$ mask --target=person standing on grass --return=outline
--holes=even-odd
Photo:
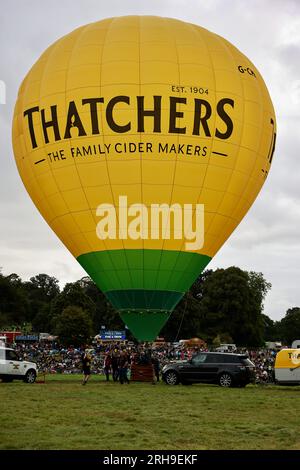
[[[156,380],[158,383],[160,379],[159,374],[160,376],[160,363],[157,354],[156,354],[152,356],[152,363],[154,371],[154,375],[156,379]],[[155,383],[155,381],[153,378],[153,382]]]
[[[117,349],[116,348],[112,354],[111,363],[112,369],[112,373],[113,381],[116,382],[118,381],[119,375],[119,353]]]
[[[119,378],[120,384],[126,383],[129,384],[128,376],[127,375],[129,363],[129,360],[128,355],[126,351],[122,351],[120,355],[119,364]]]
[[[84,377],[83,378],[82,385],[86,385],[86,384],[90,377],[91,371],[90,367],[91,365],[91,357],[88,351],[88,349],[85,349],[82,354],[81,357],[83,373]]]
[[[105,354],[104,363],[104,370],[106,377],[106,381],[109,381],[109,376],[111,369],[112,360],[110,352],[108,352]]]

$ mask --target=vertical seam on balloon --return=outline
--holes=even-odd
[[[210,60],[212,73],[214,78],[214,84],[215,104],[217,101],[217,90],[216,75],[211,53],[209,47],[205,41],[204,42],[202,36],[200,33],[200,29],[193,25],[194,29],[196,29],[196,31],[200,36],[206,47],[207,52]],[[214,146],[215,136],[216,135],[213,135],[211,141],[211,149],[205,173],[201,190],[197,199],[197,203],[199,201],[202,194],[205,186],[205,182],[207,175],[208,169],[210,165],[211,157],[211,153]],[[214,217],[208,227],[205,227],[205,231],[204,235],[206,238],[206,234],[208,234],[209,227],[216,216],[216,212],[214,209]],[[215,116],[213,129],[215,129],[216,125],[216,121],[217,115],[215,111]],[[211,36],[214,34],[206,31],[206,35],[207,33]]]
[[[213,73],[215,84],[215,100],[217,99],[216,80],[216,78],[212,59],[210,51],[208,47],[201,37],[202,41],[205,45],[211,62],[211,68]],[[209,164],[209,161],[208,161],[203,181],[203,184],[197,200],[198,202],[200,198],[205,184],[205,182],[206,176]],[[217,208],[217,210],[213,212],[214,216],[214,217],[211,221],[208,227],[206,227],[205,234],[209,232],[208,231],[211,226],[216,215],[219,213]],[[220,236],[215,239],[215,240],[211,246],[214,247],[217,243],[219,240],[221,236]],[[225,222],[224,227],[224,228],[228,226],[229,223],[231,218],[226,216],[226,219],[230,219]],[[225,190],[221,201],[218,206],[218,208],[219,208],[224,198],[227,191]],[[191,25],[196,31],[197,33],[201,33],[200,32],[199,28],[193,25]],[[214,141],[215,139],[213,135],[212,139],[212,143],[211,148],[213,148]],[[220,40],[218,35],[215,36],[219,39],[217,40],[222,44]],[[240,138],[240,142],[241,142],[242,134],[241,132]],[[215,123],[216,121],[216,114],[215,116]],[[228,237],[224,240],[224,244],[226,240]],[[211,256],[211,258],[213,257],[215,253]],[[232,169],[232,174],[234,170],[235,169]],[[240,148],[240,144],[238,147]],[[214,251],[212,248],[212,252]],[[210,156],[209,159],[210,161]]]
[[[140,15],[138,18],[138,50],[139,48],[138,67],[139,78],[138,82],[139,90],[139,95],[141,95],[141,32],[142,28],[141,27],[142,19]],[[145,264],[144,253],[145,247],[144,240],[142,237],[142,275],[143,283],[142,281],[143,289],[143,294],[146,307],[147,306],[147,302],[145,290]],[[142,205],[144,200],[143,195],[143,164],[142,155],[140,151],[139,155],[140,165],[140,174],[141,196],[141,203]],[[144,229],[143,217],[144,215],[142,210],[142,231]],[[142,140],[141,131],[139,137],[140,143]],[[147,231],[148,229],[148,223],[147,225]]]
[[[192,24],[187,24],[188,27],[195,32],[197,36],[200,36],[201,41],[205,46],[207,50],[209,58],[211,63],[211,67],[212,73],[214,77],[215,99],[216,101],[216,82],[215,73],[214,71],[212,59],[210,54],[209,49],[205,41],[200,33],[201,29]],[[211,153],[209,154],[206,166],[205,173],[204,171],[203,183],[198,196],[197,199],[197,203],[202,193],[205,180],[209,165],[210,157]],[[183,250],[184,252],[183,247],[185,243],[185,240],[183,240],[179,251],[178,252],[177,257],[175,263],[175,267],[179,256],[179,252],[180,254]],[[192,214],[196,213],[195,212],[195,209],[192,209]],[[213,146],[213,138],[212,140],[211,149]],[[193,253],[200,254],[201,256],[202,253],[195,252]],[[191,220],[191,224],[193,220],[193,214],[192,216]],[[170,274],[169,276],[168,283],[170,282]],[[215,122],[216,120],[216,115],[215,117]],[[207,231],[205,231],[204,236],[206,232]]]
[[[65,83],[65,104],[67,110],[66,90],[67,92],[67,82],[69,74],[69,67],[76,48],[80,39],[86,30],[88,30],[91,24],[83,26],[81,30],[73,44],[71,52],[69,57],[67,66],[66,70]],[[84,188],[82,182],[75,158],[74,157],[73,164],[75,169],[80,183],[81,189],[87,204],[89,210],[94,220],[93,212],[91,208]],[[69,212],[74,222],[79,228],[81,234],[86,241],[88,246],[90,247],[90,252],[93,252],[93,248],[85,234],[82,230],[80,226],[76,221],[72,212],[70,210]],[[72,138],[72,134],[71,137],[67,140],[66,144],[71,148]]]
[[[59,41],[52,46],[53,48],[50,53],[44,67],[41,78],[41,82],[39,90],[39,104],[41,101],[41,85],[45,78],[45,71],[47,68],[47,64],[49,60],[49,59],[54,53],[58,47],[60,43]],[[51,165],[49,165],[50,172],[52,175],[52,177],[59,190],[58,193],[62,199],[65,205],[68,209],[69,211],[67,214],[63,214],[63,217],[65,215],[70,215],[70,210],[67,204],[63,195],[63,192],[59,188],[56,182],[56,178],[54,176],[53,170]],[[74,242],[74,240],[72,237],[72,242],[73,246],[77,247],[77,251],[79,251],[77,242]],[[44,151],[47,156],[47,154],[46,147],[46,142],[43,146]],[[65,106],[66,104],[66,85],[65,87],[64,93],[65,97]],[[77,225],[81,233],[80,227],[78,225],[74,219],[73,215],[72,217],[74,221],[75,225]],[[68,68],[66,66],[65,72],[65,76],[67,76],[67,72]],[[70,56],[73,53],[71,52]],[[62,216],[58,216],[58,217],[62,217]],[[73,253],[72,254],[74,257]]]
[[[158,272],[156,267],[156,280],[155,285],[153,289],[153,292],[150,298],[149,299],[149,304],[150,306],[152,302],[155,295],[155,292],[157,284],[157,276]],[[145,263],[145,259],[144,240],[143,243],[143,284],[145,287],[145,276],[144,271]],[[140,86],[141,75],[140,71],[141,67],[140,60],[141,62],[141,55],[140,46],[140,42],[139,45],[139,72],[140,76],[139,85]],[[142,182],[142,162],[141,164],[141,192],[142,190],[143,185]],[[141,16],[139,19],[141,26],[141,20],[142,22]],[[146,300],[146,294],[144,291],[144,297]],[[141,35],[140,38],[141,40]],[[143,196],[143,191],[142,194]],[[146,304],[147,306],[147,301]]]
[[[24,136],[23,126],[23,122],[22,120],[21,129],[21,133],[19,128],[19,136],[22,137],[23,142],[26,150],[30,156],[31,152],[28,148]],[[31,173],[31,178],[27,181],[35,180],[37,186],[39,187],[38,183],[38,179],[32,167],[31,162],[31,158],[30,161],[30,165],[28,165],[30,169]],[[18,97],[19,103],[19,107],[20,109],[24,109],[24,102],[25,88],[21,96],[22,97]],[[42,187],[41,189],[41,193],[42,192],[44,197],[40,200],[46,201],[47,204],[50,208],[52,210],[50,206],[47,201],[45,193],[44,192]],[[20,175],[23,183],[26,189],[27,189],[25,182],[21,174]],[[37,207],[37,209],[47,223],[48,223],[40,210]],[[39,94],[39,100],[40,98],[40,93],[41,81],[40,79]],[[50,173],[50,166],[47,159],[46,159],[48,166],[49,170],[48,170]],[[30,192],[30,191],[27,190],[31,198],[32,199]],[[44,146],[42,146],[44,151],[45,153],[45,149]],[[24,165],[23,163],[22,166]]]
[[[192,24],[189,24],[190,29],[193,29],[198,37],[200,36],[201,41],[204,45],[206,48],[211,65],[210,69],[211,67],[212,74],[214,78],[214,86],[215,102],[217,98],[216,93],[217,93],[216,88],[216,78],[213,63],[209,49],[209,48],[205,40],[202,35],[202,28],[200,28]],[[203,182],[198,196],[197,197],[197,204],[203,192],[203,190],[211,158],[211,151],[208,157],[206,166],[203,178]],[[211,143],[211,149],[212,150],[214,142],[214,138],[212,136]],[[205,236],[207,232],[207,228],[204,226],[205,230],[204,235]],[[211,34],[213,33],[207,32],[205,29],[206,34]],[[192,209],[194,215],[196,209]],[[185,241],[182,242],[181,251],[183,245]],[[216,114],[214,123],[215,125],[216,119]],[[193,221],[193,215],[192,217],[191,221],[192,219]],[[212,213],[215,214],[215,211]],[[215,126],[214,124],[213,129]]]
[[[21,114],[21,109],[24,109],[24,98],[25,92],[27,88],[27,77],[25,77],[22,82],[18,94],[17,101],[15,106],[13,119],[17,118],[17,122],[18,138],[22,137],[21,141],[22,139],[27,154],[30,155],[32,150],[28,150],[26,141],[24,137],[23,126],[23,120],[19,119],[19,115],[20,116],[24,117],[22,113]],[[28,182],[33,179],[37,180],[35,173],[31,167],[29,166],[31,173],[31,177],[27,180]],[[24,157],[20,158],[15,155],[15,162],[18,168],[21,163],[24,168],[24,164],[20,161],[18,166],[18,160],[22,160],[26,158]],[[22,175],[20,172],[21,180],[26,188],[25,183]],[[41,85],[41,79],[38,81]],[[22,93],[19,92],[22,87]],[[49,164],[46,159],[48,166],[49,169]],[[38,89],[40,90],[40,85]],[[19,152],[19,156],[20,154],[22,152]],[[21,124],[18,123],[21,122]],[[45,194],[44,197],[45,200]]]
[[[240,150],[243,132],[241,132],[240,135],[237,153],[237,155],[234,167],[231,171],[231,176],[227,186],[228,189],[229,184],[232,179],[233,174],[237,163],[238,157]],[[223,196],[215,212],[215,216],[220,213],[219,212],[219,208],[221,205],[227,192],[227,189],[224,192]],[[213,247],[219,244],[219,240],[223,238],[223,235],[220,235],[216,237],[214,242],[213,242],[212,246]],[[231,221],[231,218],[226,216],[226,221],[224,225],[223,229],[224,231]],[[217,251],[221,248],[230,235],[224,240],[224,241],[220,247],[214,252],[214,248],[212,248],[213,255],[214,256]],[[225,50],[229,51],[229,54],[235,64],[235,60],[230,50],[227,46]],[[216,38],[223,48],[223,43],[220,39],[218,35],[216,35]],[[244,108],[244,91],[242,86],[243,100],[243,110]],[[208,228],[209,229],[212,224],[214,219],[213,218]],[[213,140],[214,142],[214,137]]]
[[[151,306],[152,301],[156,294],[154,293],[158,290],[157,287],[157,282],[159,273],[159,269],[161,264],[161,261],[163,249],[162,247],[160,250],[155,250],[160,252],[159,264],[155,266],[157,267],[156,268],[155,285],[154,284],[153,292],[151,296],[149,302]],[[154,184],[155,186],[157,185],[155,184]]]
[[[96,251],[92,249],[91,252],[90,252],[95,263],[97,278],[100,279],[100,283],[101,283],[101,279],[105,274],[105,270],[101,269],[101,270],[103,274],[99,276],[99,271],[98,266],[99,262],[98,257],[98,250]],[[102,240],[105,249],[103,251],[107,253],[111,261],[112,266],[114,265],[110,256],[109,250],[107,250],[105,240]],[[96,221],[94,213],[92,209],[89,204],[89,207],[93,221],[96,223],[98,221]],[[99,59],[99,69],[101,69],[101,63]],[[103,46],[102,44],[101,53],[102,54],[103,52]],[[94,44],[99,45],[99,41],[98,41]],[[107,26],[105,29],[106,33],[104,34],[107,34]],[[98,90],[101,91],[101,85]],[[100,95],[101,97],[101,93],[100,91]],[[99,187],[98,185],[95,187]],[[91,26],[91,23],[90,25],[87,26]],[[78,90],[78,88],[75,89]]]
[[[82,184],[81,177],[80,179],[80,174],[77,167],[76,161],[74,158],[74,166],[76,170],[81,186],[82,191],[84,195],[88,206],[88,210],[91,214],[94,221],[96,219],[95,218],[91,207],[87,198],[86,193]],[[69,59],[68,64],[69,66],[72,56],[74,55],[74,51],[76,46],[76,43],[78,43],[80,37],[86,29],[87,30],[90,26],[91,25],[86,25],[82,30],[73,45]],[[90,248],[92,254],[93,252],[93,258],[96,262],[96,267],[97,265],[97,258],[93,249],[89,241],[83,232],[80,229],[80,233],[82,234],[88,245]],[[67,74],[66,73],[65,86],[65,100],[66,98],[67,75]],[[75,220],[73,215],[72,212],[68,212],[70,213],[73,219],[75,224],[80,228],[78,224]],[[72,137],[68,142],[71,147],[71,143]],[[105,242],[103,241],[104,246],[105,246]],[[68,71],[68,66],[66,70]],[[110,250],[105,250],[108,251]]]
[[[174,21],[172,19],[172,26],[170,25],[170,21],[165,18],[162,18],[166,25],[166,29],[170,30],[170,36],[172,37],[175,48],[175,51],[177,60],[178,76],[178,80],[180,84],[180,66],[178,58],[178,51],[177,47],[176,34],[174,35],[173,27]],[[173,175],[173,181],[171,189],[169,207],[171,203],[173,196],[174,185],[176,173],[176,168],[178,159],[178,155],[176,152],[176,158],[174,166]],[[159,262],[157,270],[158,275],[160,270],[163,254],[164,252],[165,238],[162,242],[162,246],[160,250],[160,257]],[[167,292],[169,282],[171,275],[170,267],[168,267],[169,275],[168,280],[165,284],[165,289]],[[179,142],[179,133],[176,137],[177,143],[177,149]],[[155,290],[157,290],[157,286],[158,276],[156,276]],[[179,92],[179,97],[181,97],[181,92]],[[169,224],[170,222],[170,217],[169,218]],[[176,260],[174,265],[176,265]],[[166,229],[167,231],[167,226]],[[170,215],[170,211],[169,214]]]
[[[99,95],[101,98],[101,86],[102,68],[102,64],[103,52],[105,44],[108,31],[114,19],[113,18],[109,19],[111,20],[108,27],[106,27],[105,34],[104,39],[103,37],[103,42],[99,59],[99,68],[100,72],[99,83]],[[102,241],[105,249],[103,251],[108,254],[111,264],[111,266],[115,268],[111,271],[115,272],[117,278],[118,278],[120,286],[121,286],[121,279],[120,279],[116,269],[112,254],[111,255],[111,250],[107,249],[106,243],[104,239]],[[105,160],[108,177],[109,182],[108,185],[111,190],[111,185],[108,170],[107,157],[105,151]],[[92,250],[93,258],[94,258],[96,263],[96,268],[98,265],[98,257],[97,252],[93,251]],[[104,142],[104,135],[102,121],[101,119],[100,123],[102,134],[103,140],[103,144]],[[93,220],[96,222],[93,212],[91,210]],[[104,268],[103,273],[103,277],[105,274],[106,268]],[[98,275],[99,271],[97,268],[97,273]],[[101,278],[101,274],[99,277]]]
[[[100,76],[100,95],[101,93],[102,84],[101,86],[102,79],[102,63],[103,53],[106,41],[107,35],[113,23],[116,22],[117,18],[112,18],[112,20],[109,25],[106,31],[106,34],[104,40],[101,56],[101,60],[100,65],[101,69]],[[113,190],[112,191],[112,186],[109,171],[109,167],[106,152],[105,154],[105,159],[106,165],[109,184],[114,205],[116,207]],[[124,245],[123,239],[122,238],[123,251],[122,249],[118,250],[115,250],[116,251],[123,252],[126,262],[132,287],[133,285],[130,269],[129,271],[129,266],[125,248]],[[120,287],[123,285],[118,273],[118,269],[113,260],[113,255],[109,252],[114,250],[106,250],[108,252],[110,259],[111,257],[112,264],[115,268],[115,272],[120,282]],[[101,125],[103,138],[103,142],[105,142],[105,136],[103,130],[102,119],[101,121]],[[124,286],[123,289],[126,293],[127,298],[130,304],[130,300],[127,293],[128,288],[124,289]],[[120,228],[118,217],[116,212],[116,219],[118,221],[118,225]]]
[[[36,184],[44,195],[43,199],[39,199],[46,202],[48,206],[51,210],[52,212],[52,209],[50,205],[47,200],[46,196],[42,188],[39,187],[38,180],[37,176],[33,168],[31,167],[32,165],[29,166],[32,175],[29,181],[33,178],[35,180]],[[22,99],[18,99],[21,103],[20,109],[24,109],[24,100],[25,92],[27,88],[27,86],[25,86],[25,83],[26,77],[23,82],[24,84],[24,89],[22,95]],[[28,154],[29,154],[33,153],[28,149],[24,136],[23,127],[23,120],[22,123],[22,134],[18,134],[22,135],[23,141]],[[40,92],[42,80],[44,74],[45,64],[43,70],[39,83],[40,83],[39,88],[39,103],[40,101]],[[46,161],[48,165],[48,171],[51,172],[50,165],[47,159],[46,160]],[[40,213],[48,225],[49,225],[45,218],[42,214],[40,210],[37,208]],[[46,153],[45,149],[45,145],[41,145],[45,154]],[[21,177],[22,181],[25,187],[26,187],[23,179],[21,175]],[[28,190],[29,194],[31,193]]]
[[[240,136],[239,143],[238,152],[234,167],[232,170],[230,179],[228,183],[227,188],[232,180],[237,164],[240,152],[243,133],[245,122],[243,120],[243,127]],[[245,113],[245,101],[246,103],[245,96],[244,85],[240,76],[241,88],[242,86],[243,102],[243,116]],[[229,52],[231,56],[234,63],[236,64],[235,56],[232,51],[228,46],[224,40],[224,46]],[[249,182],[254,170],[253,171],[248,175],[247,182],[245,185],[245,189]],[[242,219],[238,221],[235,217],[236,224],[233,230],[241,223]],[[253,168],[254,169],[258,157],[258,153],[257,151],[254,163]],[[229,218],[224,226],[224,229],[229,226],[230,220]],[[219,236],[216,240],[214,246],[218,244],[221,237]],[[260,129],[261,129],[259,142],[261,142],[262,136],[262,128],[260,125]],[[257,87],[259,92],[261,96],[261,91],[260,87],[257,82]],[[218,210],[224,199],[225,193],[218,207]],[[224,241],[223,245],[224,244],[231,234],[229,234]],[[251,204],[250,204],[246,213],[251,208]],[[221,43],[219,36],[217,36],[220,43]],[[250,202],[246,200],[249,203]]]
[[[81,234],[82,234],[81,228],[75,220],[73,215],[68,206],[63,195],[63,191],[59,188],[56,182],[56,177],[55,179],[54,175],[51,164],[50,166],[49,164],[50,171],[52,175],[52,177],[56,184],[59,190],[58,193],[62,199],[66,207],[68,208],[68,212],[65,214],[56,217],[58,218],[62,217],[66,215],[71,215],[75,225],[77,226]],[[66,78],[67,76],[68,66],[66,66],[65,73],[65,88],[64,92],[65,102],[66,109],[67,109],[66,96]],[[59,46],[59,42],[58,41],[49,55],[49,57],[54,54],[55,50]],[[77,247],[77,251],[79,251],[79,246],[77,242],[74,242],[74,240],[72,237],[72,244]],[[44,71],[42,76],[42,80],[44,80],[45,74],[45,66]],[[74,42],[74,44],[77,42],[78,38],[77,36],[77,38]],[[47,144],[44,144],[45,153],[46,152],[45,145]],[[72,50],[70,53],[70,57],[71,57],[72,53]],[[40,100],[41,100],[41,96],[39,95]],[[74,165],[70,165],[70,167],[72,166]],[[69,59],[70,62],[70,58]]]
[[[258,148],[255,159],[253,167],[248,177],[247,182],[247,186],[254,173],[257,160],[258,160],[259,156],[263,157],[264,156],[259,153],[259,149],[261,144],[263,133],[263,120],[265,108],[264,107],[264,101],[262,98],[262,90],[261,85],[260,87],[256,81],[257,85],[257,89],[258,88],[261,99],[262,105],[262,115],[260,128],[261,130]],[[259,192],[266,180],[266,178],[264,178],[264,180],[259,190],[255,196],[254,200],[249,202],[249,200],[245,199],[246,201],[249,205],[248,209],[246,213],[249,211]],[[264,85],[265,85],[262,77],[260,77],[260,78]]]

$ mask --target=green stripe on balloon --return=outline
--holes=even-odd
[[[167,321],[171,313],[170,311],[164,312],[158,311],[158,312],[132,311],[129,310],[128,312],[120,312],[120,315],[125,324],[136,338],[141,341],[151,341],[155,340],[159,332]]]
[[[212,258],[202,254],[167,250],[146,250],[110,250],[87,253],[79,256],[77,260],[120,313],[121,317],[137,339],[151,341],[155,338],[173,310],[184,294],[207,265]]]
[[[127,310],[138,310],[142,309],[155,311],[160,310],[172,311],[183,296],[182,292],[156,290],[136,289],[132,289],[128,290],[114,290],[105,292],[105,294],[118,311]]]
[[[139,250],[127,249],[112,250],[92,252],[80,255],[77,260],[103,292],[115,290],[139,289],[154,290],[169,290],[183,293],[187,291],[201,271],[204,269],[211,259],[210,257],[196,253],[179,251],[144,249]]]

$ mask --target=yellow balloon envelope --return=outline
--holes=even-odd
[[[50,226],[120,313],[122,318],[138,339],[153,340],[184,293],[237,226],[254,201],[268,174],[274,151],[276,134],[275,114],[267,89],[257,69],[244,55],[225,39],[198,26],[167,18],[129,16],[102,20],[79,28],[57,41],[45,51],[29,72],[20,88],[13,121],[13,144],[16,161],[23,182],[36,206]]]

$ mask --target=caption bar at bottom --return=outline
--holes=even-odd
[[[126,465],[127,467],[134,468],[137,464],[160,465],[193,465],[197,463],[198,455],[185,453],[180,454],[168,453],[152,453],[140,455],[114,455],[112,452],[101,459],[103,464],[108,465]]]

